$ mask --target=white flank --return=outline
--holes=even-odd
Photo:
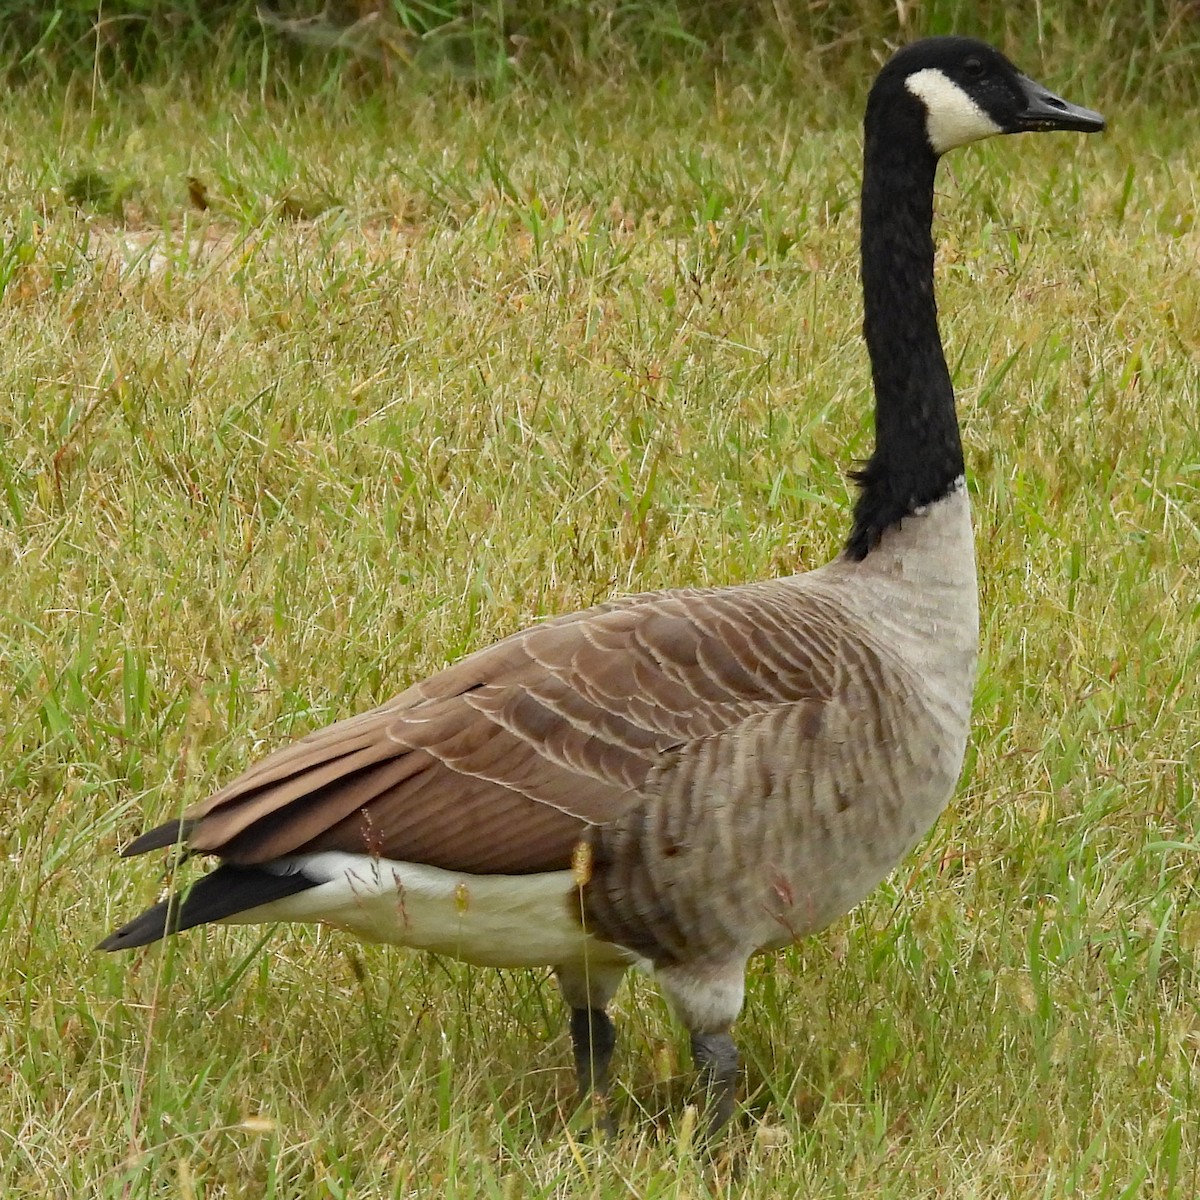
[[[319,922],[347,930],[364,940],[386,942],[439,953],[482,966],[531,967],[594,963],[631,964],[636,957],[586,935],[572,912],[578,910],[577,885],[572,871],[522,875],[469,875],[420,864],[335,852],[327,852],[278,860],[265,868],[285,873],[299,871],[309,878],[327,881],[308,890],[234,915],[222,923],[247,924],[279,921]]]
[[[937,68],[925,68],[910,75],[905,82],[906,89],[923,101],[927,111],[927,134],[933,151],[939,155],[952,148],[1002,132],[1001,127],[957,84]]]

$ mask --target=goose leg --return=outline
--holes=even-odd
[[[710,1140],[723,1128],[732,1115],[736,1099],[740,1064],[738,1051],[729,1032],[711,1034],[691,1034],[691,1047],[693,1058],[706,1094],[706,1111],[708,1119],[706,1135]]]
[[[594,1096],[607,1097],[609,1086],[609,1069],[616,1039],[614,1025],[604,1010],[596,1008],[572,1008],[570,1023],[576,1073],[581,1103]]]
[[[615,1027],[606,1010],[624,974],[624,968],[597,969],[594,965],[588,970],[573,966],[556,968],[560,989],[571,1010],[570,1029],[580,1106],[590,1105],[593,1111],[594,1127],[609,1135],[615,1134],[615,1124],[608,1110],[609,1072],[616,1041]]]
[[[706,1137],[712,1140],[729,1121],[735,1107],[740,1061],[730,1031],[743,1003],[745,960],[719,964],[681,964],[659,969],[656,973],[660,985],[689,1033],[693,1057],[705,1095]]]

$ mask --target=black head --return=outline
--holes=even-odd
[[[993,135],[1033,131],[1066,130],[1097,132],[1105,128],[1105,120],[1097,113],[1065,101],[1018,71],[1004,55],[985,43],[969,38],[937,37],[916,42],[898,51],[883,67],[873,87],[868,104],[867,121],[892,118],[899,127],[911,127],[915,116],[921,121],[929,148],[938,156],[956,146]]]

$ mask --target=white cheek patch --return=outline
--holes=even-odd
[[[1003,131],[962,88],[937,68],[925,68],[909,76],[905,82],[906,88],[924,103],[927,113],[927,132],[932,149],[939,155],[952,148],[999,133]]]

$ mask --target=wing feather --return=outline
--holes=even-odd
[[[515,873],[562,869],[586,828],[614,821],[641,797],[654,773],[695,740],[720,736],[758,712],[831,694],[836,656],[821,605],[792,579],[729,589],[696,589],[631,597],[530,628],[466,658],[371,711],[319,730],[268,756],[184,816],[182,828],[188,847],[246,867],[290,854],[335,849],[476,872]],[[139,851],[174,840],[181,824],[177,820],[143,835],[130,850]]]

